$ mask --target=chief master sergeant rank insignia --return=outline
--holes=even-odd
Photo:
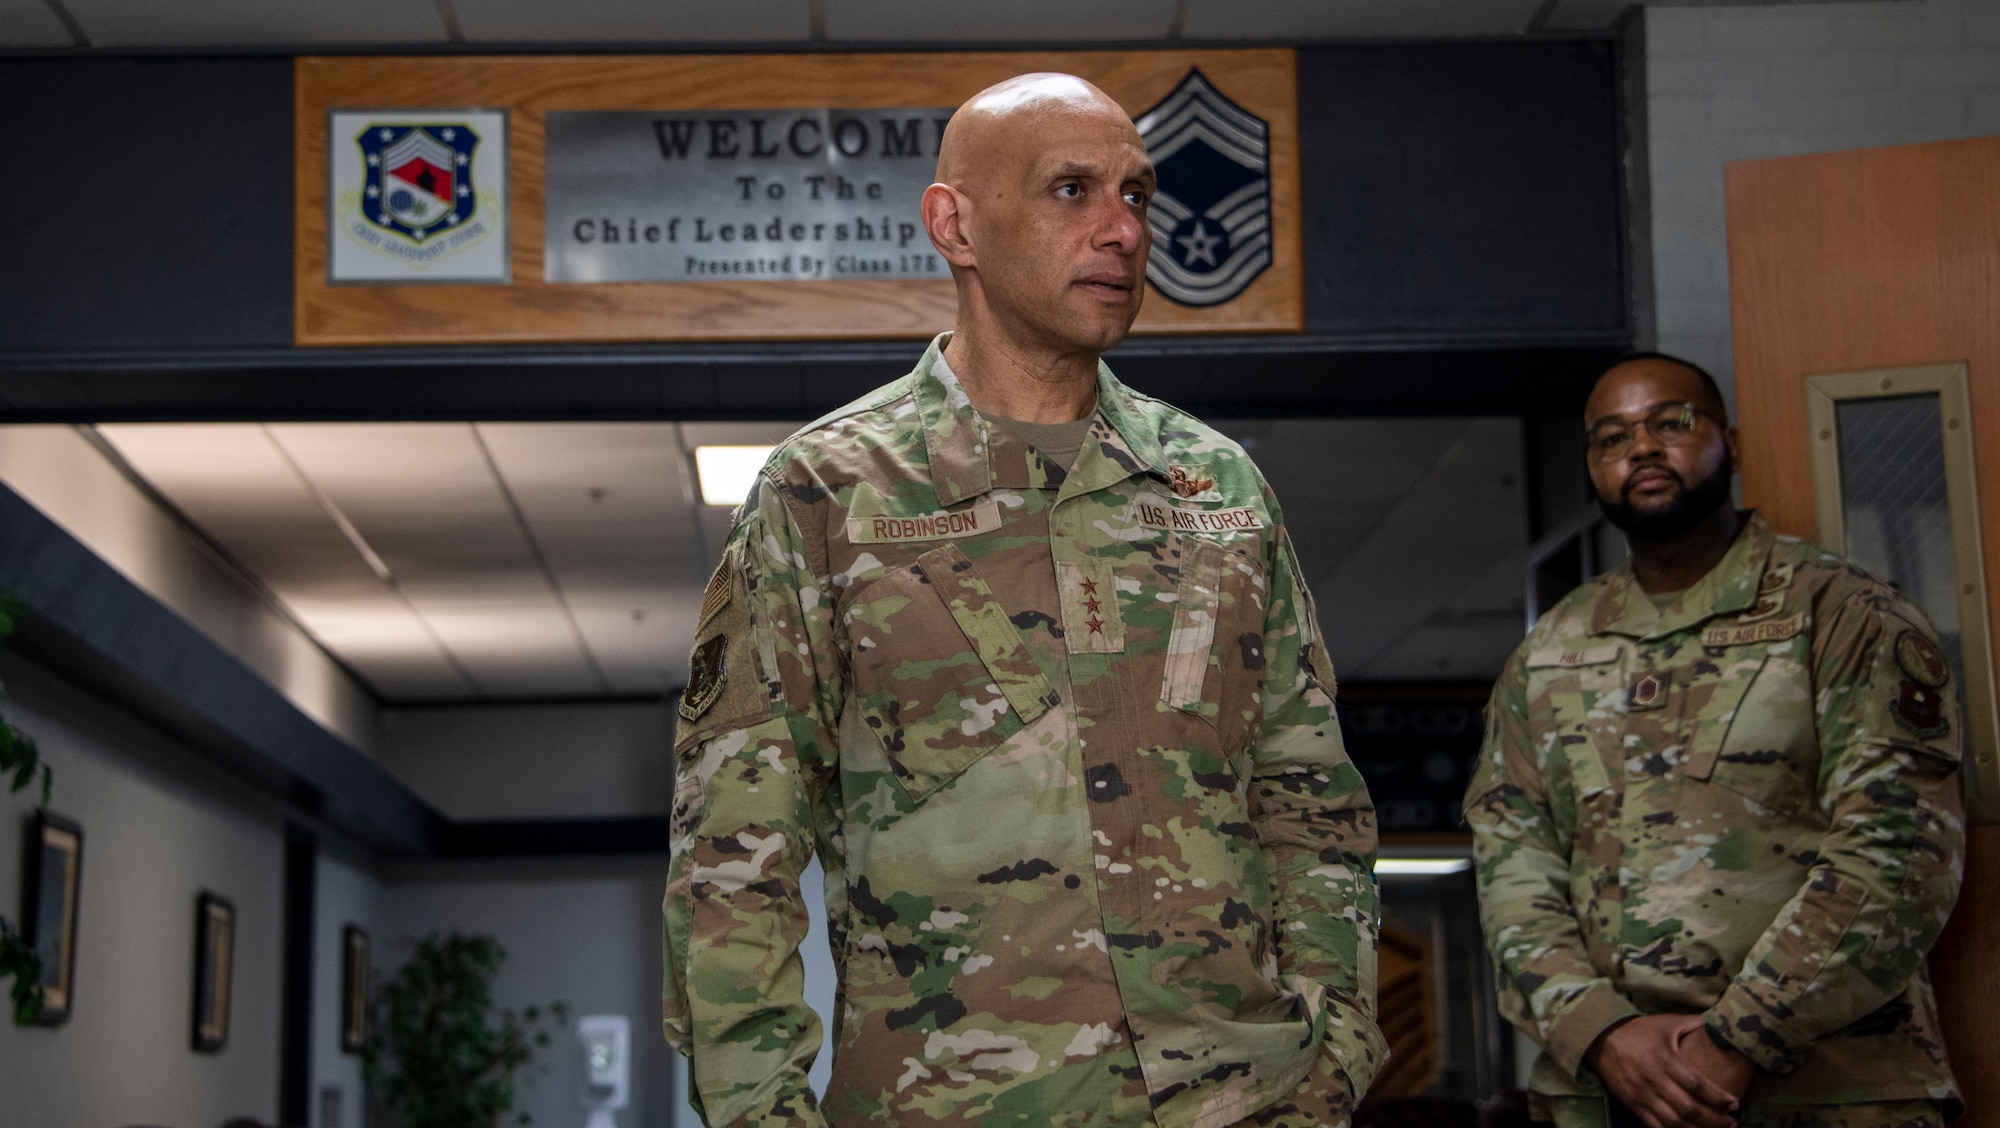
[[[1240,295],[1272,262],[1269,124],[1222,95],[1198,69],[1190,69],[1178,88],[1134,121],[1157,170],[1158,186],[1148,208],[1153,237],[1146,278],[1162,294],[1183,306],[1206,307],[1222,304]]]

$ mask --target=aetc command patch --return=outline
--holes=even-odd
[[[1949,732],[1949,722],[1944,718],[1942,688],[1949,679],[1949,668],[1942,653],[1934,642],[1916,629],[1904,629],[1895,640],[1895,652],[1904,676],[1892,711],[1899,725],[1920,739],[1933,739]]]
[[[679,708],[680,716],[689,723],[698,720],[719,698],[727,680],[727,653],[728,639],[726,634],[717,634],[696,646],[691,657],[691,667],[687,683]]]

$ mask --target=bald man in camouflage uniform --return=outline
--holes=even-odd
[[[1330,674],[1278,504],[1241,447],[1183,413],[1122,386],[1096,356],[1129,328],[1142,288],[1152,170],[1128,117],[1093,87],[1064,76],[1030,76],[983,93],[952,119],[925,223],[959,280],[958,332],[939,336],[909,375],[814,424],[781,446],[758,477],[704,601],[682,717],[666,927],[666,1031],[692,1064],[693,1100],[709,1125],[1317,1126],[1343,1124],[1384,1054],[1373,1016],[1376,919],[1373,810],[1336,729]],[[839,982],[831,1086],[818,1103],[805,1082],[822,1033],[801,995],[802,869],[818,852]]]
[[[1508,1013],[1542,1048],[1531,1083],[1565,1128],[1606,1123],[1606,1088],[1653,1128],[1738,1124],[1760,1128],[1931,1128],[1957,1112],[1958,1100],[1922,960],[1953,907],[1963,863],[1957,707],[1947,664],[1922,614],[1888,585],[1728,504],[1736,441],[1711,380],[1686,362],[1648,355],[1611,369],[1591,396],[1592,475],[1607,514],[1631,536],[1634,561],[1580,588],[1544,615],[1509,663],[1492,696],[1484,753],[1466,800],[1475,835],[1482,913]]]

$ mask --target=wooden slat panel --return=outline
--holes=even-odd
[[[1294,55],[1290,50],[1241,51],[812,55],[394,58],[302,58],[296,61],[296,233],[295,338],[300,345],[508,342],[924,337],[950,326],[955,298],[945,281],[755,282],[544,284],[543,115],[552,110],[789,108],[957,105],[987,85],[1028,70],[1065,70],[1094,81],[1133,114],[1151,107],[1197,65],[1228,96],[1270,123],[1274,263],[1235,300],[1206,310],[1178,306],[1150,289],[1135,331],[1157,333],[1297,332],[1304,330]],[[509,200],[511,285],[329,285],[327,281],[327,112],[336,108],[396,109],[452,106],[509,109]]]

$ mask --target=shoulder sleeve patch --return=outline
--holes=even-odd
[[[726,558],[712,574],[706,586],[696,628],[698,633],[720,611],[728,605],[731,597],[732,581]]]
[[[1925,634],[1913,628],[1906,628],[1900,632],[1895,642],[1895,652],[1899,664],[1906,675],[1928,688],[1941,688],[1949,679],[1949,667],[1939,647]]]
[[[713,705],[727,683],[728,673],[727,651],[729,640],[726,634],[718,633],[695,646],[690,659],[690,672],[679,708],[680,716],[688,722],[698,721]]]
[[[690,659],[688,678],[678,706],[679,725],[675,741],[677,750],[726,731],[766,720],[772,713],[770,696],[760,679],[755,633],[756,625],[742,579],[740,545],[732,544],[705,589],[701,614]]]

